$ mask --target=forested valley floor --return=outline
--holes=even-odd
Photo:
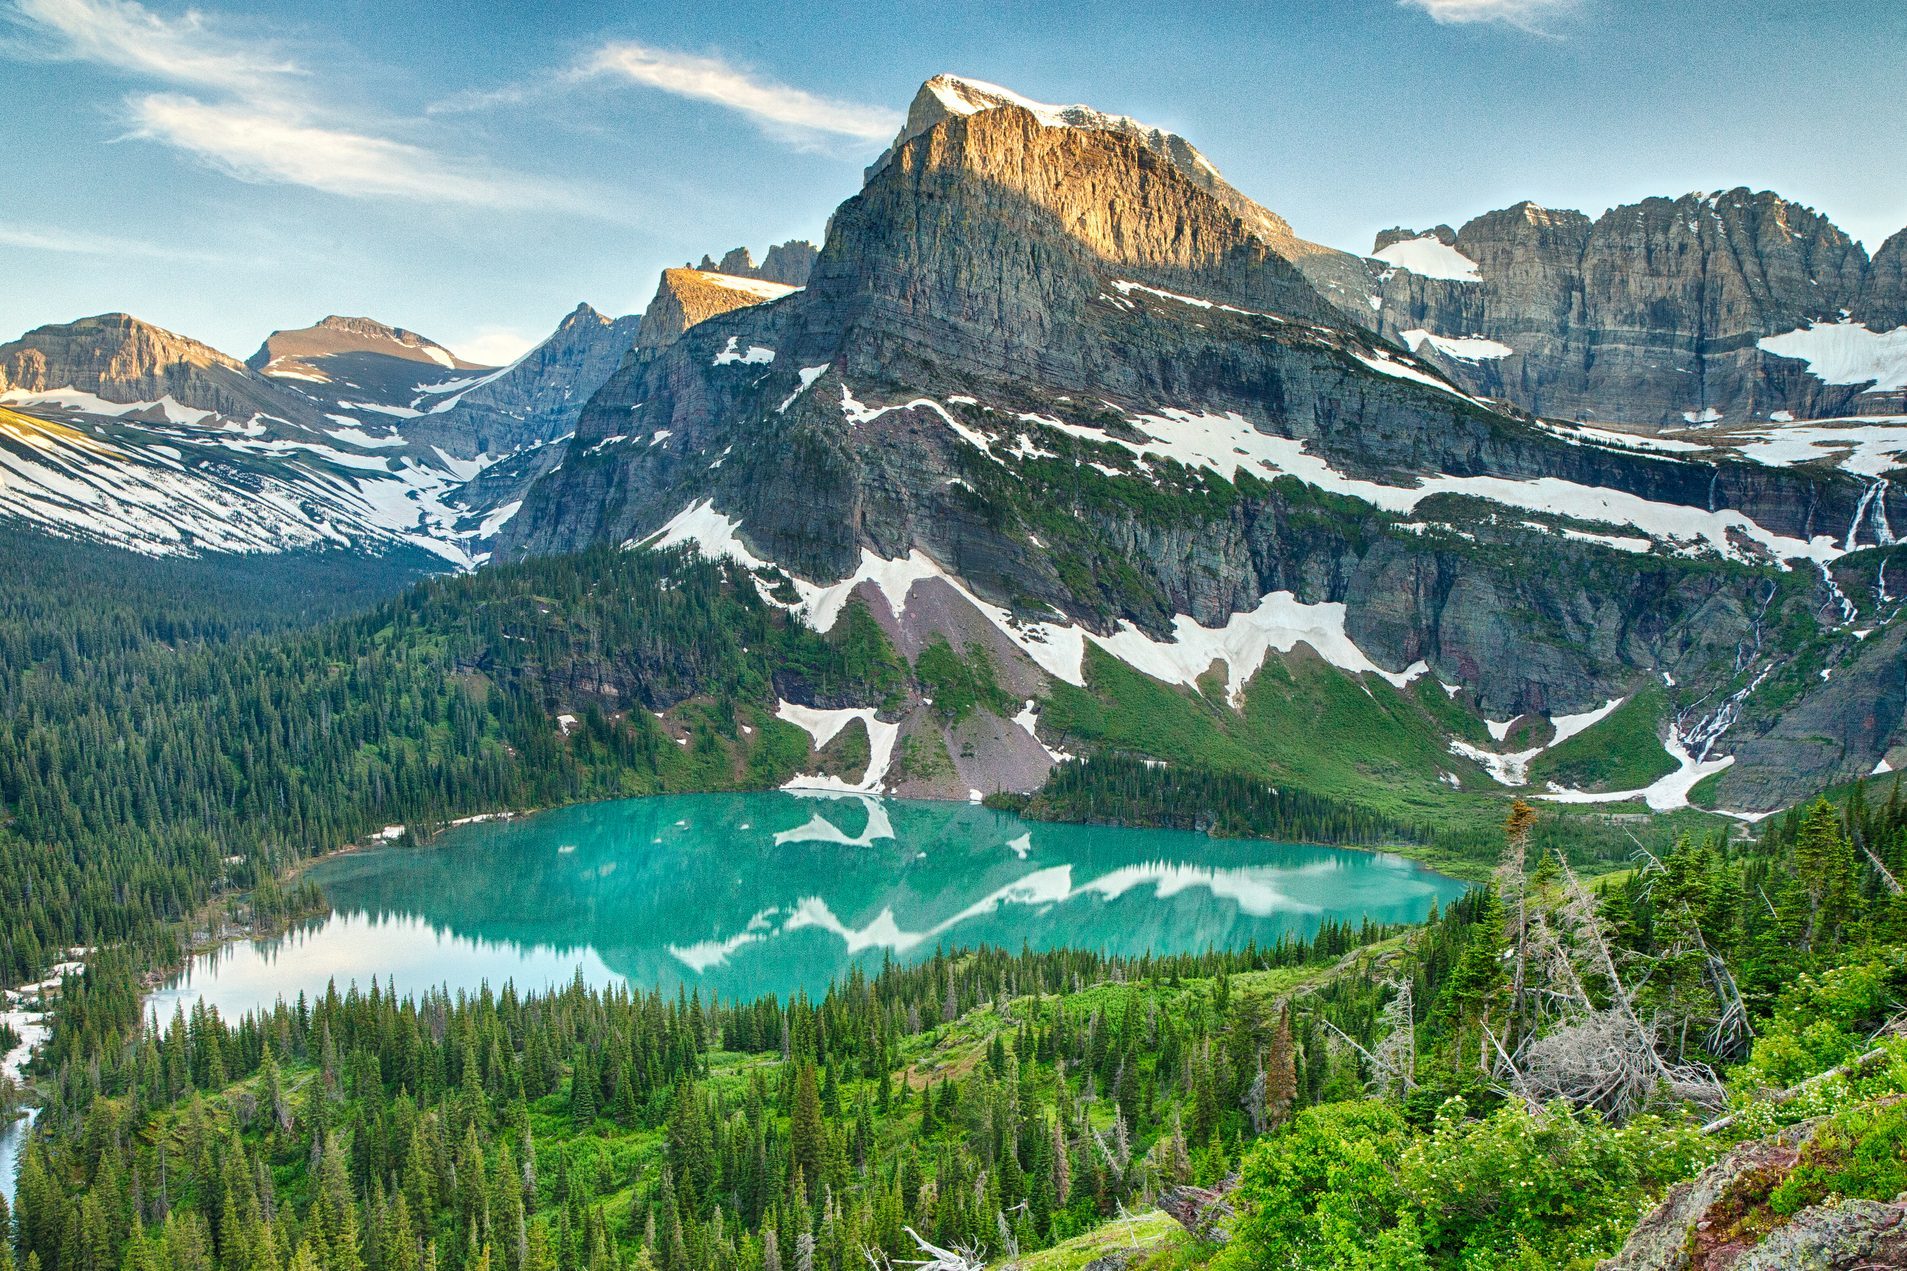
[[[1336,927],[1272,948],[1152,959],[964,948],[839,984],[820,1000],[730,1002],[583,988],[456,997],[364,984],[234,1021],[204,1010],[153,1027],[139,1009],[143,974],[171,962],[207,910],[266,920],[311,902],[279,884],[296,862],[392,822],[426,828],[473,812],[660,791],[773,786],[807,757],[806,736],[762,710],[777,675],[876,701],[908,672],[864,614],[821,638],[729,584],[720,568],[669,555],[606,551],[427,581],[392,599],[301,613],[190,577],[165,604],[99,587],[16,589],[0,615],[5,973],[20,983],[77,947],[92,951],[62,989],[54,1034],[27,1077],[44,1110],[23,1161],[0,1268],[408,1271],[412,1268],[848,1269],[886,1262],[1059,1269],[1116,1252],[1134,1267],[1587,1267],[1615,1252],[1652,1202],[1742,1141],[1809,1121],[1797,1157],[1729,1213],[1737,1237],[1760,1238],[1836,1202],[1890,1200],[1907,1188],[1907,1042],[1897,1036],[1907,985],[1907,807],[1884,780],[1797,809],[1746,841],[1697,830],[1615,864],[1565,819],[1511,808],[1502,828],[1463,839],[1481,887],[1411,931]],[[1218,773],[1183,778],[1176,797],[1143,813],[1246,833],[1375,832],[1366,809],[1266,798]],[[1041,795],[1055,812],[1160,803],[1129,766],[1083,765]],[[668,711],[588,712],[567,738],[548,726],[547,706],[569,677],[620,676],[628,699]]]

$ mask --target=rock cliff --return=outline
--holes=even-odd
[[[1597,219],[1527,203],[1477,217],[1457,231],[1387,231],[1377,238],[1374,299],[1378,330],[1411,343],[1460,383],[1544,416],[1672,429],[1792,417],[1809,418],[1897,411],[1901,387],[1888,371],[1882,337],[1903,322],[1900,258],[1907,246],[1898,235],[1870,260],[1865,250],[1819,213],[1773,194],[1740,189],[1616,206]]]
[[[238,361],[203,344],[117,312],[41,327],[0,348],[0,393],[16,398],[43,398],[69,390],[117,405],[169,401],[192,412],[242,419],[261,414],[301,421],[312,413]]]
[[[659,348],[676,340],[689,328],[716,315],[781,297],[796,288],[749,277],[703,269],[680,268],[664,270],[656,294],[642,315],[635,344],[640,349]]]
[[[1688,457],[1541,422],[1463,391],[1435,369],[1449,358],[1425,338],[1418,358],[1349,320],[1317,274],[1273,245],[1182,149],[1144,129],[1014,100],[957,103],[930,81],[895,146],[839,210],[805,290],[725,311],[652,306],[658,336],[585,407],[568,460],[532,489],[499,544],[517,554],[649,538],[745,558],[774,595],[828,624],[848,594],[864,597],[907,644],[977,616],[1012,673],[1080,682],[1087,649],[1104,648],[1155,676],[1189,684],[1215,665],[1247,677],[1268,648],[1291,649],[1295,622],[1332,664],[1396,678],[1433,675],[1491,720],[1590,711],[1655,684],[1676,686],[1661,734],[1689,775],[1665,800],[1718,771],[1730,806],[1765,806],[1820,774],[1873,763],[1900,721],[1781,776],[1758,758],[1754,779],[1728,786],[1726,738],[1747,682],[1791,654],[1756,642],[1772,606],[1794,617],[1833,603],[1819,563],[1840,557],[1861,517],[1900,513],[1900,494],[1844,473],[1755,463],[1685,442]],[[1374,261],[1369,276],[1471,332],[1473,295],[1433,272],[1460,273],[1464,234],[1398,235],[1385,248],[1432,271]],[[1585,218],[1524,210],[1512,232],[1582,257],[1595,233]],[[1578,294],[1545,257],[1477,247],[1479,274],[1500,260],[1530,293]],[[1809,270],[1855,259],[1816,225]],[[1826,702],[1824,680],[1796,688],[1800,704]],[[1767,734],[1770,756],[1792,754],[1800,739]]]

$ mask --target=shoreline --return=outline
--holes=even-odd
[[[914,802],[945,806],[984,807],[984,800],[899,796],[877,791],[844,790],[833,786],[792,784],[764,789],[683,791],[472,813],[427,828],[393,824],[324,852],[297,859],[276,878],[281,886],[292,887],[314,867],[333,860],[395,846],[407,838],[420,847],[436,842],[446,831],[481,824],[508,822],[565,809],[628,801],[676,797],[786,794],[794,797]],[[230,893],[210,899],[184,925],[178,958],[139,971],[142,1012],[150,996],[181,976],[195,959],[241,942],[266,940],[287,933],[303,921],[328,914],[330,907],[292,914],[273,922],[231,922],[222,916],[234,897]],[[987,809],[1019,818],[1030,825],[1059,825],[1126,830],[1149,830],[1192,835],[1216,842],[1254,841],[1282,845],[1395,856],[1452,880],[1474,886],[1487,876],[1487,871],[1464,869],[1465,862],[1441,861],[1425,851],[1422,844],[1350,844],[1277,839],[1259,836],[1223,836],[1175,827],[1082,820],[1052,820],[1028,817],[1013,809]],[[30,1064],[52,1029],[50,1007],[36,1026],[41,1029],[15,1067],[20,1071]],[[30,1092],[33,1086],[21,1081],[22,1093]],[[22,1114],[32,1105],[23,1099]]]
[[[327,852],[300,859],[281,876],[281,883],[292,884],[313,867],[332,860],[379,850],[408,850],[432,846],[446,831],[480,824],[510,822],[564,810],[669,798],[705,798],[786,794],[796,798],[916,803],[946,808],[971,807],[1014,817],[1030,827],[1055,826],[1180,834],[1214,843],[1255,843],[1396,858],[1449,881],[1475,888],[1488,871],[1473,874],[1458,863],[1441,863],[1422,852],[1422,844],[1359,844],[1322,842],[1251,835],[1222,835],[1170,826],[1026,817],[1016,810],[986,806],[981,800],[895,795],[872,791],[847,790],[825,785],[786,785],[763,789],[682,791],[577,801],[524,809],[510,809],[472,814],[433,826],[427,832],[405,825],[403,835],[371,834]],[[266,940],[289,930],[303,919],[330,913],[328,903],[323,910],[292,916],[279,925],[229,924],[203,938],[188,942],[181,962],[147,971],[141,977],[142,996],[157,991],[183,972],[194,958],[246,940]]]

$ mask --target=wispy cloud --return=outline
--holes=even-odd
[[[119,258],[131,257],[208,263],[228,261],[230,257],[217,253],[107,235],[98,235],[56,227],[40,227],[0,221],[0,246],[59,254]]]
[[[685,98],[717,105],[744,115],[773,132],[784,135],[823,134],[881,143],[891,138],[903,121],[900,114],[889,109],[831,99],[754,75],[717,57],[695,55],[628,42],[618,42],[604,45],[577,68],[578,77],[615,76]]]
[[[1564,15],[1576,7],[1577,0],[1398,0],[1404,7],[1419,9],[1441,24],[1499,23],[1537,34],[1549,35],[1553,32],[1545,25],[1547,20]]]
[[[15,22],[40,38],[36,52],[52,59],[94,62],[142,77],[254,97],[283,92],[286,81],[302,74],[296,64],[267,44],[228,37],[210,27],[202,14],[192,9],[174,20],[159,16],[133,0],[13,0]]]
[[[483,167],[389,135],[402,121],[345,117],[312,96],[316,80],[269,41],[235,36],[195,9],[176,17],[161,16],[134,0],[12,0],[11,17],[35,39],[30,51],[40,57],[94,63],[128,76],[193,91],[136,93],[125,100],[131,137],[163,143],[218,171],[247,182],[299,186],[345,197],[507,208],[554,205],[584,211],[581,201],[570,189]]]
[[[299,185],[353,198],[388,198],[489,206],[529,205],[549,202],[547,194],[525,181],[518,189],[482,171],[469,171],[427,149],[383,137],[319,125],[249,102],[209,103],[182,93],[140,95],[130,101],[134,136],[167,143],[242,181]]]

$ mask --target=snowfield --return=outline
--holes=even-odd
[[[1850,319],[1830,324],[1818,323],[1757,341],[1757,347],[1776,356],[1806,361],[1810,373],[1829,385],[1868,385],[1869,392],[1896,391],[1907,387],[1907,325],[1880,333]]]
[[[1443,243],[1433,235],[1426,235],[1396,242],[1374,253],[1374,258],[1387,264],[1406,269],[1423,277],[1459,281],[1480,281],[1479,266],[1455,248]]]

